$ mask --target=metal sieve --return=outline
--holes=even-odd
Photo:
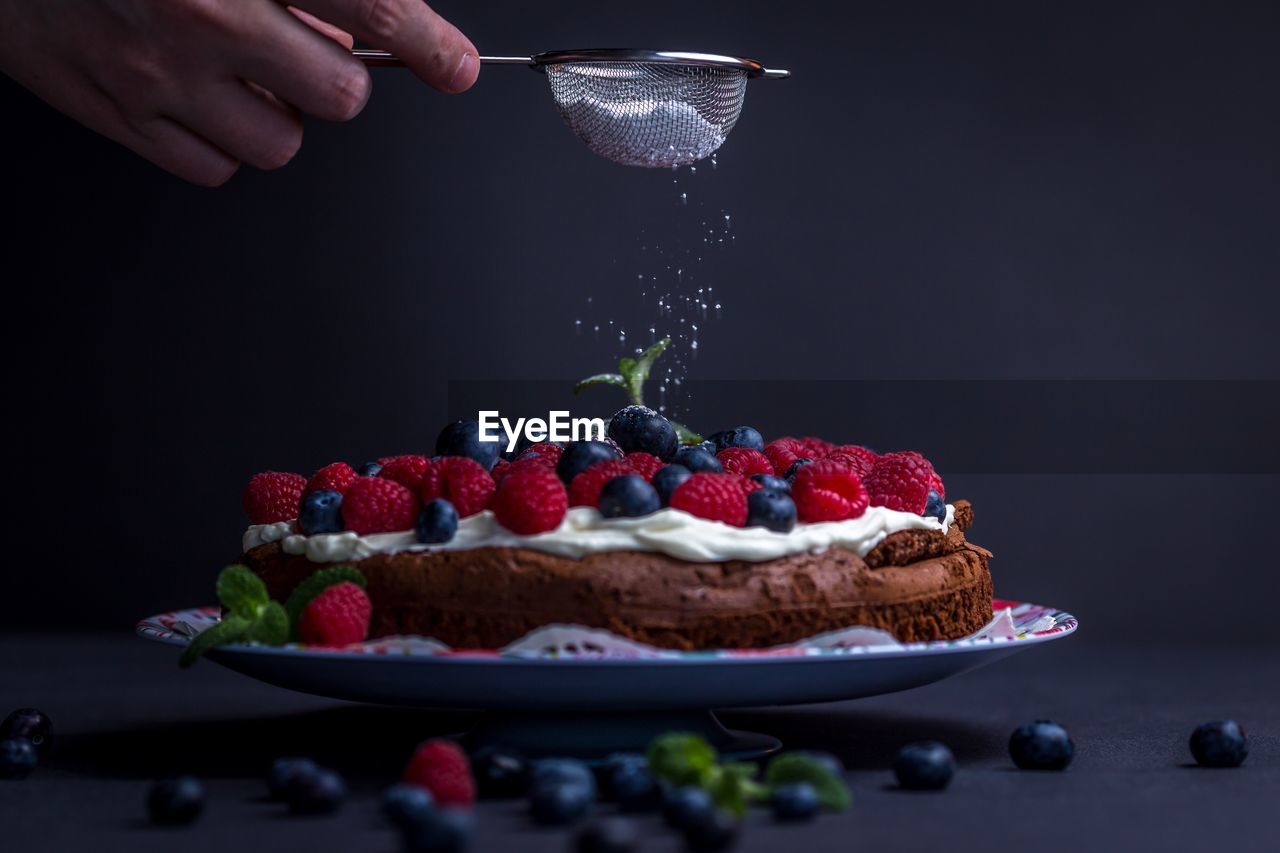
[[[740,117],[749,78],[783,79],[791,75],[788,70],[768,69],[754,60],[713,54],[625,49],[593,49],[545,52],[529,57],[479,57],[482,64],[523,65],[545,74],[561,116],[578,138],[597,154],[624,165],[651,167],[672,167],[688,164],[709,156],[721,146]],[[385,51],[353,50],[352,54],[370,66],[404,66],[403,61]]]

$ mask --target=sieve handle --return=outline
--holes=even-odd
[[[386,51],[369,49],[353,49],[351,55],[371,67],[405,67],[406,63],[395,55]],[[531,67],[535,65],[531,57],[507,56],[479,56],[480,64],[499,65],[522,65]]]

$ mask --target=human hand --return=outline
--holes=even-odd
[[[440,91],[455,93],[469,89],[480,72],[477,50],[464,35],[419,0],[294,0],[295,8],[267,0],[0,0],[0,63],[7,74],[64,113],[187,181],[213,187],[228,181],[242,162],[267,170],[288,164],[302,143],[300,112],[333,122],[351,119],[363,109],[373,86],[366,67],[348,54],[354,36],[399,55],[418,76]]]

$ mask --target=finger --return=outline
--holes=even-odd
[[[465,35],[420,0],[294,0],[296,5],[352,33],[359,39],[396,54],[424,81],[443,92],[456,93],[464,91],[473,85],[479,73],[478,51]]]
[[[335,41],[347,50],[351,50],[354,46],[354,39],[350,34],[333,25],[314,16],[307,12],[290,5],[287,10],[308,26],[325,36]]]
[[[284,166],[294,157],[301,145],[303,129],[297,115],[287,107],[259,96],[237,78],[213,82],[183,105],[168,109],[172,117],[231,156],[262,169],[275,169]]]
[[[227,182],[239,168],[240,162],[190,130],[165,117],[156,117],[140,125],[119,128],[119,133],[103,130],[104,134],[114,139],[161,168],[189,182],[206,187],[217,187]]]
[[[367,69],[334,40],[299,20],[299,14],[318,20],[307,13],[266,4],[271,21],[259,29],[261,35],[254,42],[240,47],[239,74],[273,93],[280,99],[295,106],[303,112],[329,121],[346,121],[360,113],[372,92],[372,82]],[[321,21],[336,32],[342,31]]]

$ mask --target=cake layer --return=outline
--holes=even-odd
[[[763,561],[690,562],[655,552],[621,551],[589,554],[577,559],[515,546],[376,554],[354,562],[366,576],[374,613],[370,635],[421,634],[456,647],[499,648],[549,623],[570,623],[605,629],[641,642],[672,649],[761,648],[859,624],[884,629],[903,642],[959,638],[977,630],[991,620],[992,587],[985,550],[965,542],[963,530],[973,514],[967,504],[956,504],[956,521],[946,533],[930,530],[905,530],[890,535],[864,557],[839,547]],[[303,555],[286,553],[278,541],[251,547],[241,559],[264,579],[273,598],[280,599],[320,566]]]

